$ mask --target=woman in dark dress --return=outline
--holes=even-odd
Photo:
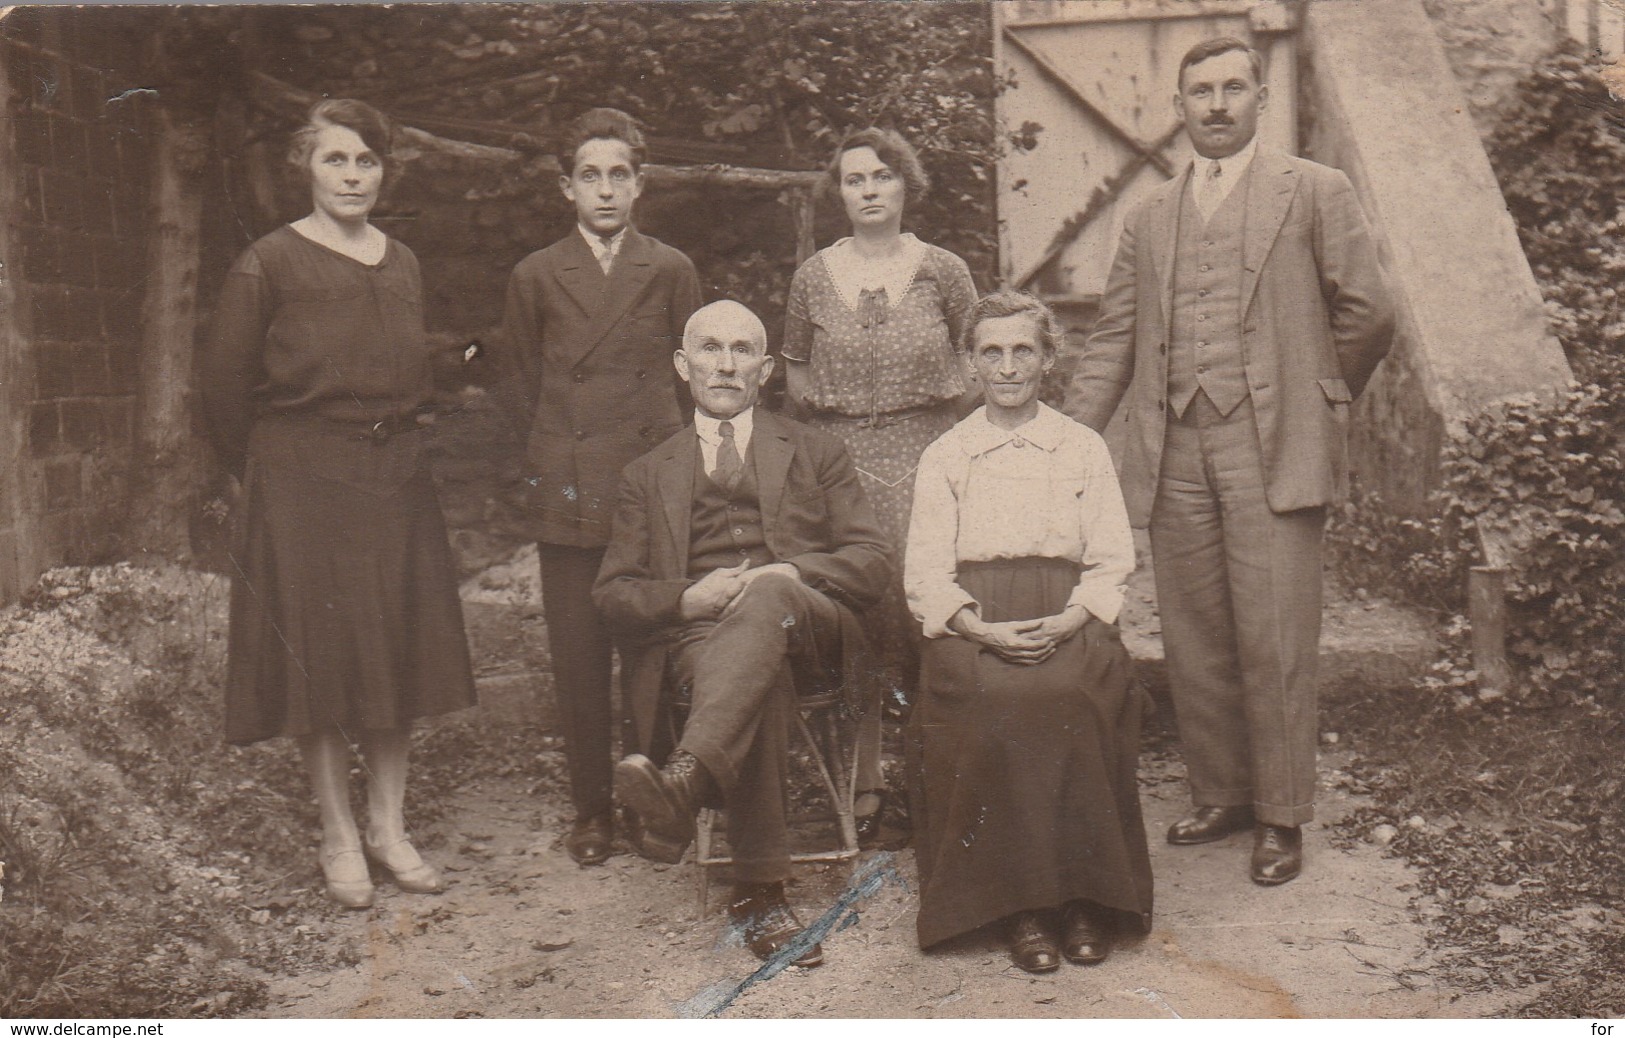
[[[474,692],[454,568],[424,446],[433,386],[417,258],[367,221],[392,164],[389,123],[362,101],[330,100],[317,104],[293,141],[288,160],[312,192],[313,212],[255,242],[233,265],[223,289],[201,368],[203,407],[214,446],[243,487],[244,518],[234,544],[226,706],[226,740],[240,745],[276,736],[294,736],[306,762],[322,819],[320,861],[329,897],[347,907],[366,908],[375,898],[368,863],[378,864],[406,892],[438,893],[442,880],[409,842],[403,815],[411,721],[474,704]],[[368,815],[364,837],[350,809],[350,747],[358,746],[366,779]]]
[[[1041,379],[1054,363],[1061,333],[1044,303],[1019,292],[1000,292],[980,300],[968,319],[965,343],[972,368],[985,389],[986,404],[930,445],[920,458],[903,579],[910,606],[924,630],[919,702],[911,716],[908,746],[917,790],[915,847],[922,885],[917,934],[921,948],[1003,919],[1014,962],[1032,973],[1056,969],[1062,957],[1086,965],[1106,958],[1117,923],[1148,927],[1153,900],[1149,860],[1135,782],[1142,702],[1127,686],[1127,659],[1115,624],[1135,555],[1125,509],[1109,453],[1098,434],[1038,402]]]

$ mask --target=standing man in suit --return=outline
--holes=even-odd
[[[657,860],[678,861],[695,832],[695,812],[705,804],[727,806],[736,885],[728,908],[753,952],[764,960],[781,952],[803,967],[822,962],[821,946],[797,938],[803,928],[783,895],[790,868],[785,812],[786,749],[795,689],[789,668],[842,688],[865,709],[879,709],[872,666],[855,612],[876,603],[890,581],[889,548],[840,440],[754,407],[773,366],[761,320],[737,302],[721,301],[703,308],[690,319],[674,363],[696,401],[695,423],[626,468],[610,543],[593,597],[610,622],[634,644],[626,695],[640,750],[616,766],[618,793],[644,820],[643,852]],[[689,692],[689,716],[663,768],[652,761],[670,747],[663,694],[668,682]]]
[[[1197,44],[1182,59],[1175,104],[1196,150],[1193,167],[1157,189],[1127,217],[1096,324],[1066,396],[1069,414],[1103,432],[1126,391],[1123,490],[1133,525],[1149,526],[1164,640],[1194,809],[1167,832],[1172,844],[1199,844],[1253,827],[1252,880],[1265,886],[1288,882],[1302,871],[1301,829],[1313,816],[1317,730],[1316,673],[1321,605],[1321,547],[1326,509],[1346,495],[1349,408],[1392,343],[1395,319],[1369,229],[1344,173],[1257,145],[1257,116],[1269,101],[1258,54],[1239,39],[1223,37]]]
[[[643,187],[644,136],[630,116],[613,108],[586,111],[573,123],[560,152],[560,188],[576,209],[577,225],[563,239],[522,259],[510,276],[502,337],[523,384],[528,507],[535,522],[545,617],[576,817],[564,845],[579,865],[600,865],[613,852],[612,771],[611,639],[590,598],[607,542],[618,474],[625,465],[683,426],[683,415],[669,361],[685,323],[701,301],[695,267],[683,253],[637,231],[631,222],[632,207]]]

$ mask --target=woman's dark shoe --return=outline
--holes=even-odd
[[[1056,970],[1060,963],[1060,950],[1055,936],[1045,924],[1040,914],[1035,912],[1021,912],[1012,917],[1009,933],[1009,949],[1012,962],[1025,971],[1032,973],[1044,973]]]
[[[870,849],[878,844],[881,827],[881,819],[887,803],[887,789],[872,789],[858,792],[854,800],[855,805],[862,804],[865,798],[873,798],[874,806],[872,811],[856,814],[854,820],[858,846],[863,849]]]
[[[1250,805],[1220,807],[1204,806],[1195,808],[1192,814],[1175,822],[1168,830],[1167,842],[1174,845],[1192,845],[1213,842],[1233,833],[1242,831],[1254,825],[1253,809]]]
[[[1082,965],[1092,965],[1104,961],[1109,955],[1112,943],[1110,925],[1099,910],[1084,902],[1075,901],[1068,904],[1063,921],[1062,953],[1068,961]]]

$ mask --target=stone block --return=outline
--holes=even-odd
[[[57,404],[53,401],[41,401],[30,404],[28,425],[29,447],[35,456],[45,455],[57,452],[61,446],[60,418]]]
[[[36,340],[35,361],[37,384],[36,399],[53,399],[71,396],[75,393],[77,361],[73,347],[69,344]]]
[[[49,165],[53,158],[50,118],[44,113],[23,110],[17,112],[12,118],[12,129],[17,161],[26,165],[39,166]]]
[[[69,341],[75,337],[73,333],[75,318],[71,313],[68,293],[62,288],[49,285],[32,285],[28,292],[32,334],[39,339]]]
[[[1399,339],[1357,406],[1351,456],[1357,477],[1402,512],[1419,513],[1436,478],[1439,447],[1455,424],[1498,399],[1560,389],[1571,377],[1560,346],[1547,325],[1542,300],[1462,94],[1420,0],[1363,0],[1359,3],[1323,2],[1308,5],[1303,26],[1308,156],[1347,172],[1376,234],[1400,313]]]
[[[105,398],[76,398],[59,402],[61,421],[61,443],[68,449],[85,451],[97,449],[105,442],[105,421],[104,412],[107,402]]]
[[[71,455],[50,460],[42,465],[45,494],[44,503],[47,514],[57,514],[82,505],[84,496],[81,475],[81,461],[79,457]]]
[[[79,121],[67,116],[51,116],[52,163],[58,171],[87,172],[88,156],[83,125]]]
[[[52,282],[62,279],[61,235],[53,228],[35,224],[24,224],[18,230],[18,240],[22,247],[23,261],[21,276],[32,283]]]

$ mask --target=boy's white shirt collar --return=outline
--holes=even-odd
[[[606,249],[612,259],[617,256],[620,248],[624,241],[629,224],[624,226],[606,241],[595,232],[591,231],[586,225],[578,222],[578,230],[592,251],[595,257],[600,255],[600,250]]]

